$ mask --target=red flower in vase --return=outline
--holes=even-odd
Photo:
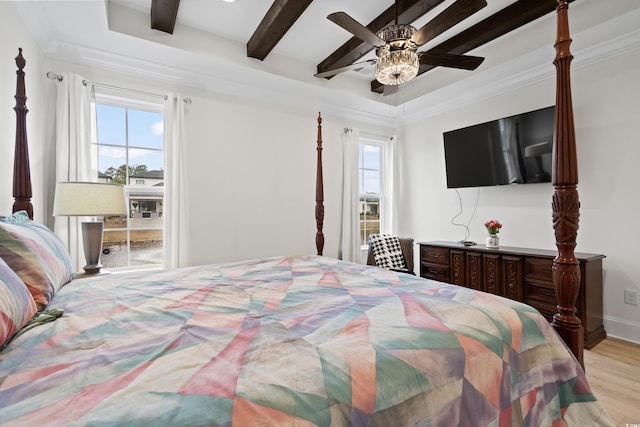
[[[492,219],[484,223],[485,226],[489,234],[495,234],[499,233],[500,229],[502,228],[502,224],[497,220]]]

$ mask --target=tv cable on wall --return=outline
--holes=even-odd
[[[474,208],[472,213],[469,219],[466,224],[454,222],[463,212],[463,207],[462,198],[458,189],[456,188],[455,190],[458,197],[460,209],[456,215],[452,217],[451,222],[452,225],[463,227],[465,228],[464,238],[457,242],[467,246],[473,246],[477,244],[472,241],[468,240],[470,236],[470,231],[469,226],[475,215],[478,205],[480,192],[480,188],[477,188],[477,195]]]

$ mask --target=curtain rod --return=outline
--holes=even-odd
[[[388,140],[394,136],[392,135],[384,135],[372,133],[364,131],[360,131],[360,136],[364,138],[377,139],[381,139]]]
[[[123,92],[132,93],[161,98],[165,100],[167,99],[167,95],[165,95],[149,92],[115,86],[104,84],[92,82],[83,78],[82,82],[84,86],[90,84],[96,87],[118,91]],[[45,75],[50,79],[54,79],[60,82],[63,80],[63,76],[50,71]],[[191,104],[191,98],[184,98],[184,102],[187,104]]]
[[[394,137],[392,136],[376,134],[364,131],[360,131],[359,134],[361,138],[369,139],[373,139],[388,140]],[[353,129],[352,127],[344,126],[343,131],[345,134],[354,130]]]

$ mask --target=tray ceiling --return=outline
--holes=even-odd
[[[382,94],[383,87],[374,78],[372,65],[339,74],[329,79],[313,77],[316,72],[376,57],[371,48],[326,18],[332,12],[343,11],[373,31],[394,21],[394,3],[389,0],[346,1],[342,0],[240,0],[230,3],[220,0],[97,0],[91,1],[35,1],[15,3],[47,55],[53,58],[107,68],[207,89],[226,87],[229,93],[267,92],[280,94],[284,97],[305,93],[324,102],[337,98],[346,109],[359,108],[380,115],[393,108],[507,66],[517,72],[514,61],[521,62],[524,71],[530,67],[526,57],[548,52],[547,65],[552,68],[556,0],[488,0],[487,6],[422,46],[420,50],[484,56],[486,61],[476,70],[471,71],[421,65],[419,76],[402,85],[397,93],[387,96]],[[453,4],[455,0],[398,0],[398,21],[419,28]],[[596,0],[576,0],[570,7],[578,9],[583,3],[598,13],[580,25],[579,31],[639,9],[633,0],[618,0],[601,7]]]

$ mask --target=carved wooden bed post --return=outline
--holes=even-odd
[[[558,0],[557,15],[557,25],[556,56],[554,63],[556,70],[556,102],[552,181],[555,188],[552,202],[553,216],[553,225],[558,253],[553,264],[553,281],[558,299],[558,311],[554,316],[552,324],[584,368],[583,351],[584,335],[580,319],[576,317],[576,301],[580,286],[580,267],[574,253],[579,222],[578,171],[570,79],[570,64],[573,57],[570,52],[571,39],[569,35],[568,12],[567,0]]]
[[[26,95],[24,78],[25,74],[23,70],[26,64],[26,60],[22,57],[22,49],[19,47],[19,54],[15,59],[18,69],[16,72],[17,76],[16,93],[15,97],[16,101],[16,105],[14,109],[16,113],[16,133],[14,163],[13,190],[14,203],[13,206],[13,212],[23,210],[27,211],[30,218],[33,219],[33,207],[31,203],[32,191],[29,162],[26,126],[26,115],[28,111],[26,104],[27,99]]]
[[[317,163],[316,186],[316,200],[315,213],[317,230],[316,235],[316,241],[317,255],[323,255],[324,239],[323,231],[324,209],[323,201],[324,201],[322,165],[322,126],[321,128],[322,120],[320,112],[317,119],[318,124],[317,147]]]

